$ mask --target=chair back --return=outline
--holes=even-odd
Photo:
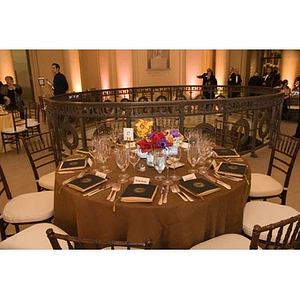
[[[0,186],[0,197],[5,191],[7,198],[8,199],[12,199],[11,191],[10,190],[4,173],[2,167],[0,163],[0,184],[3,186]]]
[[[32,119],[39,123],[40,121],[40,113],[41,107],[40,109],[40,104],[35,102],[32,102],[28,104],[27,113],[27,119]]]
[[[259,246],[264,249],[300,249],[300,214],[295,216],[294,216],[284,220],[264,226],[255,225],[252,232],[252,236],[251,240],[250,249],[258,249],[258,245]],[[260,236],[262,232],[267,232],[267,240],[260,240]]]
[[[116,119],[112,118],[114,119],[109,119],[95,123],[96,126],[96,130],[94,131],[93,136],[96,135],[105,134],[109,134],[113,131],[123,132],[123,128],[127,127],[126,124],[126,119],[124,118],[118,118]]]
[[[28,109],[24,108],[24,119],[21,118],[21,112],[18,110],[13,110],[11,111],[12,115],[14,131],[16,132],[17,131],[17,127],[27,128],[27,110]]]
[[[215,122],[215,143],[220,146],[227,148],[232,148],[236,149],[236,151],[240,152],[242,147],[241,147],[248,139],[250,130],[247,121],[243,122],[244,121],[240,120],[236,122],[225,121],[216,119]]]
[[[113,250],[117,247],[126,247],[128,250],[132,248],[148,249],[152,249],[152,240],[148,239],[144,242],[140,242],[118,241],[106,241],[94,239],[85,239],[68,235],[64,235],[55,233],[50,227],[46,232],[48,238],[51,244],[53,249],[58,249],[56,250],[62,249],[58,241],[62,240],[66,241],[70,250],[77,249],[101,249],[109,247]]]
[[[40,179],[39,172],[42,168],[50,164],[54,164],[56,168],[59,162],[53,145],[53,141],[50,132],[44,132],[46,133],[37,134],[33,135],[23,138],[23,143],[33,171],[36,181]],[[39,185],[37,190],[40,190]]]
[[[294,164],[299,150],[300,144],[300,139],[284,134],[278,132],[274,138],[273,142],[267,174],[271,176],[273,169],[277,169],[285,175],[285,177],[283,185],[284,189],[284,193],[286,194]],[[283,195],[284,198],[287,195]]]
[[[168,129],[175,129],[179,130],[180,122],[179,118],[177,117],[157,117],[155,118],[154,119],[154,130],[158,130],[162,131]]]

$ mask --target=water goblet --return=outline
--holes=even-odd
[[[129,151],[127,148],[123,147],[121,148],[117,148],[116,151],[116,162],[117,166],[121,169],[122,173],[119,176],[118,182],[120,183],[124,183],[128,182],[128,179],[129,175],[124,173],[126,172],[125,171],[128,167],[130,162]]]
[[[199,149],[197,144],[189,144],[187,150],[187,158],[192,167],[192,169],[190,169],[189,168],[188,173],[198,173],[198,171],[195,167],[198,162],[200,158],[200,154]]]
[[[176,162],[179,162],[181,158],[181,148],[179,147],[177,147],[171,151],[171,155],[169,156],[169,160],[174,169],[173,173],[174,174],[169,177],[174,181],[176,181],[180,180],[181,177],[178,175],[176,175]]]
[[[165,179],[165,176],[161,175],[162,172],[165,168],[166,161],[165,154],[160,150],[154,150],[153,153],[153,162],[154,168],[158,171],[159,175],[157,175],[153,178],[156,179],[154,180],[161,181]]]
[[[135,148],[131,148],[129,149],[130,163],[132,164],[134,173],[133,177],[130,177],[129,179],[130,181],[134,181],[134,180],[136,173],[136,169],[135,171],[136,166],[140,159],[140,156],[138,154],[138,148],[133,147]]]
[[[173,182],[171,178],[170,180],[169,173],[169,167],[170,165],[169,160],[170,154],[172,150],[173,149],[167,148],[163,150],[165,155],[165,166],[167,170],[167,174],[166,178],[162,181],[163,185],[169,185],[173,184]]]

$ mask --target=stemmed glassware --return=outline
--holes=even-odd
[[[134,173],[133,177],[130,177],[129,179],[130,181],[134,181],[134,178],[136,174],[136,169],[135,171],[136,166],[140,159],[140,156],[138,154],[138,148],[136,147],[134,147],[129,149],[130,163],[132,164]]]
[[[117,166],[121,169],[122,173],[122,174],[119,175],[119,179],[118,182],[120,183],[124,183],[128,182],[128,179],[129,175],[124,173],[126,172],[125,171],[128,167],[130,163],[130,158],[129,151],[127,148],[123,147],[119,148],[116,148],[116,162]]]
[[[177,147],[171,150],[169,157],[169,160],[174,169],[173,175],[170,176],[170,177],[173,181],[177,181],[181,178],[180,176],[175,174],[176,167],[176,162],[179,162],[181,158],[181,148],[179,147]]]
[[[111,142],[109,138],[110,137],[105,136],[100,138],[97,146],[97,157],[100,162],[103,165],[99,167],[99,171],[106,173],[112,172],[111,171],[106,164],[107,161],[111,151]]]
[[[209,168],[212,162],[212,147],[213,149],[212,142],[208,139],[203,139],[199,141],[200,160],[198,161],[199,167],[198,169],[200,174],[204,175],[208,173]]]
[[[157,149],[153,151],[153,162],[154,168],[158,171],[159,175],[157,175],[153,178],[156,179],[154,180],[161,181],[165,179],[165,176],[161,175],[162,171],[165,169],[166,161],[166,157],[162,150],[158,150]]]
[[[165,153],[164,152],[165,156],[165,166],[167,169],[167,174],[166,178],[162,181],[163,185],[169,185],[173,184],[173,182],[171,178],[169,176],[169,166],[170,166],[169,162],[170,154],[172,151],[172,149],[170,148],[166,148],[164,149]]]
[[[200,158],[200,154],[198,144],[189,144],[187,150],[187,158],[192,167],[192,169],[190,169],[189,168],[188,173],[198,173],[198,171],[195,167],[198,162]]]

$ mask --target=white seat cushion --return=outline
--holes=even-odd
[[[33,119],[27,119],[27,127],[34,127],[39,125],[40,123]]]
[[[14,127],[6,128],[2,129],[2,133],[7,134],[11,134],[25,132],[27,131],[27,129],[24,125],[24,127],[22,126],[18,126],[17,128],[16,126],[16,130],[15,132]]]
[[[38,192],[23,194],[16,197],[8,201],[3,210],[3,218],[6,222],[11,223],[24,223],[37,222],[49,219],[54,215],[54,191],[45,191],[41,192]]]
[[[38,181],[39,184],[42,188],[53,191],[54,190],[55,180],[55,171],[52,172],[47,174],[40,177],[40,179]]]
[[[253,200],[245,204],[243,216],[243,230],[246,235],[252,236],[252,232],[254,225],[258,225],[263,226],[283,220],[299,214],[300,212],[291,207],[270,202],[266,201],[257,200]],[[267,232],[263,232],[259,238],[265,240],[267,236]],[[273,230],[275,235],[277,230]]]
[[[218,249],[222,250],[229,249],[251,249],[249,248],[250,246],[251,240],[241,235],[237,234],[224,234],[198,244],[192,247],[191,250],[198,250],[203,249],[201,250]]]
[[[46,233],[46,229],[52,228],[55,233],[64,234],[68,234],[58,227],[50,223],[40,223],[29,227],[10,237],[0,243],[0,249],[53,249],[49,240]],[[65,241],[59,240],[59,243],[62,249],[68,249],[67,243]]]
[[[260,197],[275,196],[281,194],[283,190],[283,186],[277,181],[270,176],[268,175],[257,173],[252,173],[251,176],[251,184],[249,197]]]

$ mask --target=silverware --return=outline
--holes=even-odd
[[[163,200],[164,196],[166,193],[166,188],[164,185],[161,189],[160,193],[161,195],[159,201],[158,200],[158,205],[162,205],[163,204]]]
[[[226,175],[221,175],[217,173],[212,174],[218,179],[223,179],[221,178],[228,179],[234,181],[241,181],[244,179],[240,178],[237,178],[232,176]]]
[[[108,184],[104,186],[93,190],[88,192],[82,195],[85,196],[91,196],[98,193],[99,192],[100,192],[112,187],[112,184]]]
[[[224,187],[225,188],[230,190],[231,188],[231,186],[230,185],[223,182],[219,180],[214,177],[207,174],[204,175],[204,176],[211,181],[220,185]]]
[[[167,199],[169,190],[169,186],[167,186],[166,189],[165,194],[163,198],[163,204],[166,204],[167,203]]]
[[[178,189],[176,190],[179,190],[189,201],[194,202],[194,199],[192,198],[184,192],[180,190],[179,186],[176,184],[173,185]]]
[[[184,200],[186,202],[190,201],[181,193],[180,189],[174,185],[171,185],[170,187],[172,192],[175,193],[183,199],[181,200]]]
[[[119,184],[118,182],[114,188],[112,188],[114,191],[113,195],[111,196],[110,201],[113,202],[114,201],[116,196],[118,192],[119,190],[120,192],[121,186],[120,182]]]

